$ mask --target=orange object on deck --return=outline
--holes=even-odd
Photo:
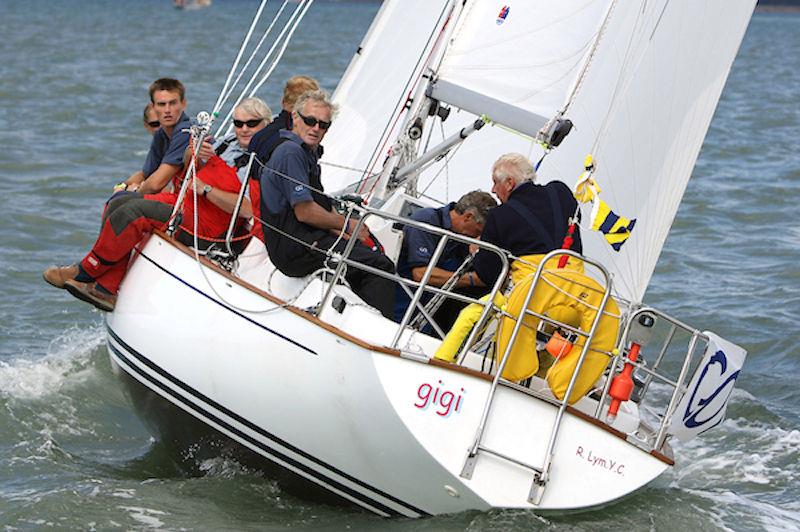
[[[628,358],[630,362],[626,362],[622,372],[615,376],[609,389],[609,394],[612,398],[607,417],[609,423],[614,421],[617,415],[621,403],[630,399],[634,386],[632,375],[634,368],[632,362],[636,362],[638,359],[640,349],[640,345],[636,343],[632,343]]]

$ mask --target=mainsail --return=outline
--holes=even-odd
[[[517,151],[537,159],[544,153],[531,136],[548,120],[561,111],[576,125],[563,144],[547,156],[539,171],[539,182],[558,179],[572,186],[580,173],[585,155],[592,153],[598,166],[596,177],[603,190],[603,198],[616,212],[637,220],[636,228],[622,249],[614,251],[600,234],[583,229],[584,253],[601,261],[612,273],[617,296],[635,302],[641,301],[662,249],[751,14],[756,0],[651,0],[646,2],[523,0],[511,2],[482,0],[465,2],[439,64],[428,65],[436,72],[427,92],[454,109],[446,123],[428,119],[428,135],[445,137],[484,114],[498,124],[480,130],[449,154],[445,161],[431,166],[419,178],[418,189],[445,202],[469,190],[490,188],[490,165],[502,152]],[[405,57],[405,49],[410,46],[409,11],[399,9],[396,2],[387,2],[374,25],[381,24],[389,33],[402,32],[409,39],[404,46],[384,49],[398,56],[389,70],[381,54],[357,58],[361,72],[373,71],[371,78],[357,78],[352,65],[336,96],[344,105],[340,122],[351,123],[349,107],[365,96],[353,89],[373,90],[383,74],[410,80],[419,70],[418,58]],[[359,144],[339,140],[339,134],[356,135],[337,131],[334,127],[325,157],[340,165],[364,169],[365,159]],[[436,32],[447,6],[442,2],[424,2],[433,21],[417,34],[417,49],[430,54],[431,34]],[[386,125],[385,113],[362,105],[357,114],[361,123]],[[326,183],[331,191],[348,184],[339,174]],[[373,167],[387,156],[390,142],[369,162]],[[412,27],[422,24],[415,16]]]

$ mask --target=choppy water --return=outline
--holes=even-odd
[[[796,151],[800,122],[800,15],[756,15],[749,29],[648,294],[648,300],[687,322],[718,331],[751,352],[724,425],[679,449],[677,467],[649,487],[610,509],[546,519],[521,510],[472,513],[414,521],[386,521],[361,512],[298,500],[259,475],[221,458],[200,463],[201,477],[188,477],[174,466],[134,416],[109,368],[99,314],[44,284],[39,275],[48,264],[78,259],[94,238],[101,207],[111,186],[140,166],[148,141],[139,119],[149,82],[159,76],[175,76],[186,82],[191,113],[211,106],[257,2],[218,0],[206,11],[178,12],[165,0],[64,2],[3,0],[0,6],[0,287],[0,523],[8,529],[266,529],[520,530],[527,529],[783,530],[800,528],[800,389],[797,385],[800,357],[795,334],[800,313],[800,224],[796,213],[800,184],[800,157]],[[377,7],[375,3],[318,3],[262,95],[277,108],[281,81],[293,73],[310,73],[333,89]]]

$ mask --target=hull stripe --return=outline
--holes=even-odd
[[[316,356],[319,356],[314,350],[252,319],[238,311],[226,305],[164,268],[154,260],[143,253],[140,253],[140,256],[171,277],[175,279],[187,287],[228,311],[236,315],[254,325]]]
[[[373,499],[369,495],[345,485],[267,445],[221,419],[193,402],[182,397],[136,366],[115,346],[109,341],[108,346],[123,362],[139,375],[139,380],[145,379],[152,385],[161,389],[168,396],[201,413],[219,425],[267,453],[289,464],[315,478],[323,486],[330,485],[371,507],[376,508],[387,514],[396,516],[414,514],[426,517],[430,514],[372,486],[328,464],[274,435],[223,406],[163,370],[154,363],[128,345],[107,325],[106,328],[111,338],[141,363],[195,398],[221,412],[265,438],[270,440],[341,477],[392,502],[407,509],[409,513],[401,513]]]

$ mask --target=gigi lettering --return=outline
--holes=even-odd
[[[438,380],[436,385],[425,383],[421,384],[417,391],[418,401],[415,401],[414,406],[419,409],[424,410],[430,406],[434,410],[436,414],[442,417],[449,417],[451,413],[458,413],[460,411],[465,390],[461,387],[458,394],[444,388],[442,380]]]

